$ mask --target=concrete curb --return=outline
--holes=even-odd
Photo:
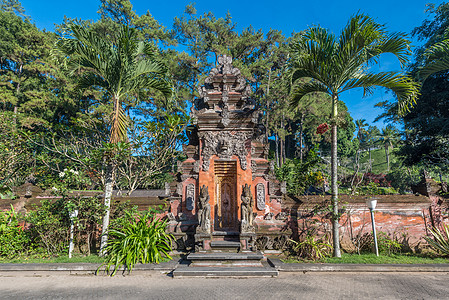
[[[280,259],[268,258],[270,264],[277,270],[281,272],[449,272],[449,264],[330,264],[308,263],[283,263]]]
[[[449,273],[449,264],[329,264],[307,263],[283,263],[280,259],[272,258],[268,258],[268,263],[276,270],[280,272],[444,272]],[[93,275],[101,264],[87,263],[34,263],[26,264],[0,263],[0,276],[11,276],[16,274],[35,275],[50,275],[54,274],[67,275]],[[183,265],[178,261],[170,261],[157,264],[139,264],[134,267],[131,274],[145,274],[151,272],[169,273]],[[97,275],[107,275],[103,267]],[[120,268],[116,275],[122,274],[124,268]],[[123,274],[127,275],[126,270]]]
[[[92,263],[33,263],[25,264],[5,263],[0,265],[0,276],[7,276],[13,273],[17,273],[42,274],[58,273],[59,274],[96,274],[97,269],[102,264]],[[159,264],[139,264],[135,265],[131,274],[151,271],[170,272],[178,266],[179,262],[177,261],[170,261],[168,262],[163,262]],[[107,275],[105,271],[105,267],[103,266],[98,273],[98,275]],[[116,274],[122,274],[125,268],[121,267]],[[127,274],[126,270],[124,274]]]

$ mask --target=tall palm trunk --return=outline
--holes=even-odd
[[[107,244],[108,238],[108,230],[110,218],[110,213],[111,201],[113,189],[113,184],[114,180],[113,179],[114,169],[112,163],[109,163],[106,170],[105,186],[104,201],[105,209],[105,213],[103,217],[103,222],[101,239],[100,246],[100,256],[104,256],[107,254],[105,248]]]
[[[301,164],[303,161],[303,130],[304,114],[301,114],[300,120],[299,131],[299,144],[300,158]]]
[[[331,180],[332,202],[332,218],[333,240],[333,257],[341,257],[339,239],[339,223],[338,200],[337,170],[338,163],[337,154],[337,126],[338,104],[338,95],[334,94],[332,104],[332,114],[331,143]]]
[[[389,145],[387,144],[385,144],[385,152],[386,156],[387,170],[388,172],[390,169],[390,165],[389,150]]]
[[[368,149],[369,153],[369,170],[372,171],[372,164],[371,149],[371,144]]]

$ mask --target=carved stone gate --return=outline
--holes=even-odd
[[[265,128],[260,122],[261,115],[256,108],[255,101],[250,97],[251,89],[237,68],[232,67],[232,58],[224,56],[218,58],[219,65],[211,71],[204,83],[198,90],[199,95],[191,109],[192,125],[188,130],[189,144],[184,146],[183,150],[188,159],[178,164],[178,181],[170,185],[170,211],[172,230],[185,241],[194,238],[197,250],[208,250],[212,241],[239,241],[243,249],[252,249],[258,236],[263,233],[259,228],[269,228],[263,224],[276,223],[276,219],[271,217],[281,214],[281,200],[280,183],[273,178],[273,168],[267,159],[269,147],[265,142]],[[285,224],[285,220],[280,220],[279,225]]]

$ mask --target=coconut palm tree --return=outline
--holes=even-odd
[[[291,72],[291,78],[293,85],[291,106],[296,107],[303,97],[311,93],[319,92],[329,95],[332,107],[331,122],[331,164],[332,214],[334,256],[340,257],[339,234],[338,188],[337,183],[337,148],[338,104],[341,93],[356,88],[364,88],[364,95],[372,93],[373,87],[379,86],[389,89],[398,97],[400,109],[405,110],[416,100],[419,86],[410,79],[397,72],[371,72],[368,66],[376,62],[383,53],[393,53],[402,65],[406,63],[410,54],[410,43],[403,33],[388,33],[383,25],[378,24],[371,18],[362,14],[357,14],[351,18],[338,37],[327,30],[318,26],[307,29],[292,45]]]
[[[156,58],[156,51],[153,45],[138,40],[136,31],[125,26],[121,27],[116,38],[104,36],[97,33],[89,27],[75,24],[68,26],[72,36],[60,38],[56,44],[55,51],[65,58],[64,63],[72,75],[79,76],[79,88],[98,87],[105,91],[112,106],[112,113],[110,117],[110,131],[109,140],[111,147],[127,141],[128,120],[122,107],[124,101],[137,101],[141,92],[152,89],[159,91],[167,98],[171,97],[172,91],[172,86],[168,78],[166,68]],[[104,201],[106,210],[103,220],[101,246],[102,254],[106,245],[107,239],[107,231],[109,223],[110,205],[114,181],[115,163],[110,159],[106,168]]]
[[[360,151],[361,145],[364,135],[366,132],[365,127],[369,126],[368,125],[368,122],[367,124],[366,119],[356,119],[355,122],[357,133],[357,137],[359,141],[359,146],[356,153],[356,165],[358,165],[360,157]]]
[[[400,137],[400,135],[397,129],[391,125],[386,126],[388,127],[383,128],[379,137],[379,143],[380,143],[384,146],[386,158],[387,168],[388,172],[390,169],[390,160],[389,151],[390,147],[394,147],[398,141]]]

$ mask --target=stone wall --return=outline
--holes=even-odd
[[[276,208],[257,213],[254,220],[257,237],[255,244],[259,249],[276,250],[282,248],[288,238],[296,238],[301,234],[313,227],[319,228],[319,234],[331,234],[330,209],[330,196],[309,196],[293,197],[285,196],[281,199],[270,200],[268,207]],[[425,241],[421,238],[427,234],[427,228],[444,224],[449,224],[448,215],[448,201],[440,196],[408,195],[377,195],[378,202],[375,212],[376,228],[410,245],[412,249],[422,246]],[[179,249],[191,249],[193,236],[197,222],[181,212],[188,212],[180,203],[175,203],[164,196],[165,190],[155,190],[151,191],[136,191],[130,196],[121,196],[114,193],[113,204],[128,201],[132,205],[137,205],[140,211],[146,210],[150,207],[164,206],[167,210],[159,216],[169,218],[169,229],[175,235]],[[371,222],[369,212],[365,202],[368,197],[340,195],[340,205],[342,212],[340,227],[343,249],[353,249],[353,241],[362,234],[371,231]],[[16,200],[0,199],[0,210],[9,210],[12,203],[16,211],[27,212],[44,199],[56,199],[50,193],[31,188],[32,193],[21,192]],[[99,201],[103,201],[100,192],[80,192],[86,196],[99,196]],[[176,218],[168,212],[174,210],[179,212]]]

